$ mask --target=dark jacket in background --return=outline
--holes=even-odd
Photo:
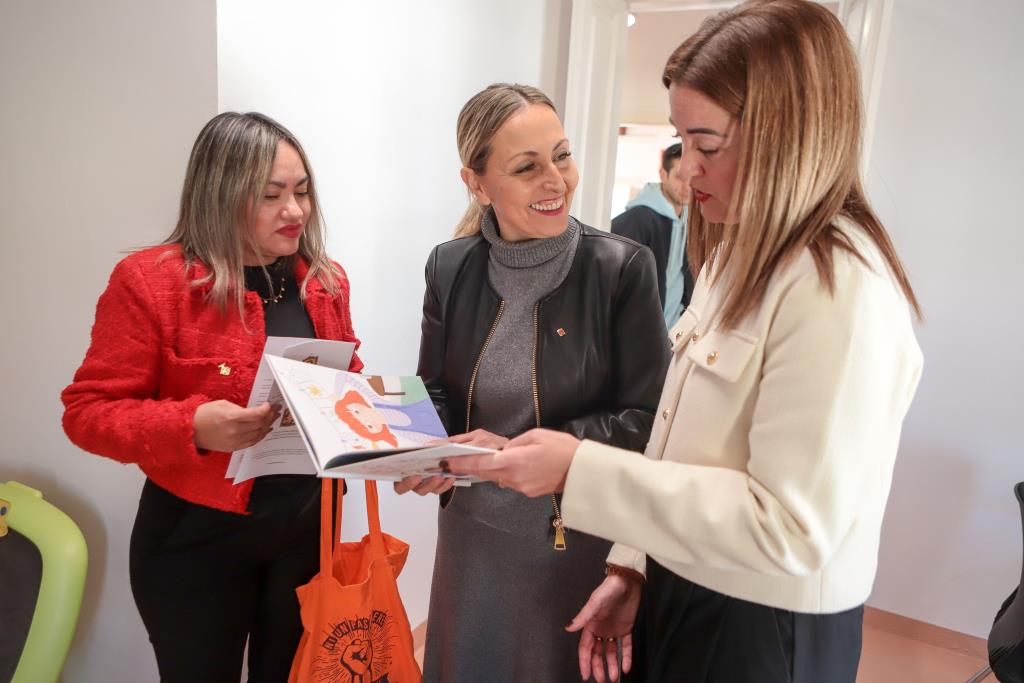
[[[634,205],[612,220],[611,232],[628,238],[647,247],[653,252],[656,266],[658,291],[662,306],[664,307],[666,283],[666,271],[672,226],[672,219],[660,214],[648,206],[642,205]],[[684,283],[683,306],[688,307],[694,286],[694,278],[685,259],[683,265]]]

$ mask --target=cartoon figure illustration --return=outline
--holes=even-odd
[[[433,439],[445,438],[447,435],[437,416],[436,410],[430,399],[416,400],[403,388],[403,378],[372,375],[364,378],[366,382],[376,395],[371,401],[374,407],[380,410],[393,431],[417,444],[421,444]]]
[[[427,400],[406,404],[394,404],[374,401],[373,405],[378,409],[387,421],[393,431],[415,443],[424,443],[432,439],[444,439],[447,435],[437,416],[436,410],[431,402]]]
[[[393,447],[398,447],[398,441],[389,428],[386,419],[377,408],[371,406],[361,394],[354,390],[349,390],[335,404],[334,409],[337,417],[358,435],[373,442],[373,447],[377,449],[378,442],[383,442]]]

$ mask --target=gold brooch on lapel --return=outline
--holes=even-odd
[[[216,367],[220,368],[219,369],[220,375],[225,376],[229,376],[231,373],[231,368],[226,363],[222,363]]]

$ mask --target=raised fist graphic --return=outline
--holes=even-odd
[[[372,648],[369,640],[353,639],[345,648],[340,658],[340,662],[352,676],[353,683],[371,683],[369,674],[372,661]]]

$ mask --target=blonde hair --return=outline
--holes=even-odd
[[[875,243],[913,310],[920,318],[921,310],[890,238],[865,197],[859,173],[862,114],[859,75],[850,42],[837,18],[825,7],[803,0],[751,0],[705,20],[696,34],[679,46],[668,59],[662,79],[665,86],[684,86],[702,93],[728,112],[738,122],[742,144],[730,215],[738,216],[739,224],[728,228],[708,222],[695,207],[689,214],[688,260],[694,273],[706,265],[715,267],[715,282],[728,272],[729,284],[721,324],[731,328],[760,305],[771,277],[779,267],[809,248],[822,283],[832,293],[835,287],[833,250],[837,248],[865,260],[835,222],[842,215],[857,223]]]
[[[463,165],[479,175],[484,174],[491,151],[491,144],[495,135],[505,122],[520,110],[532,104],[543,104],[557,112],[553,103],[543,92],[531,86],[515,84],[498,83],[491,85],[471,98],[463,107],[457,121],[457,142],[460,159]],[[470,204],[455,229],[455,237],[478,234],[485,209],[470,192]]]
[[[241,314],[244,310],[245,283],[244,258],[245,251],[260,254],[248,228],[248,215],[261,200],[272,169],[278,143],[284,141],[294,148],[300,157],[309,178],[307,186],[311,209],[307,224],[300,239],[297,254],[286,258],[285,263],[290,272],[294,267],[296,256],[301,256],[309,265],[308,273],[300,284],[300,295],[304,300],[308,282],[315,276],[331,294],[339,290],[339,271],[326,255],[324,227],[312,171],[304,150],[293,134],[271,118],[255,112],[243,113],[227,112],[215,116],[201,130],[190,155],[181,196],[178,222],[165,244],[180,244],[186,267],[200,261],[209,271],[206,275],[193,281],[192,286],[211,284],[208,300],[225,312],[233,301]]]

